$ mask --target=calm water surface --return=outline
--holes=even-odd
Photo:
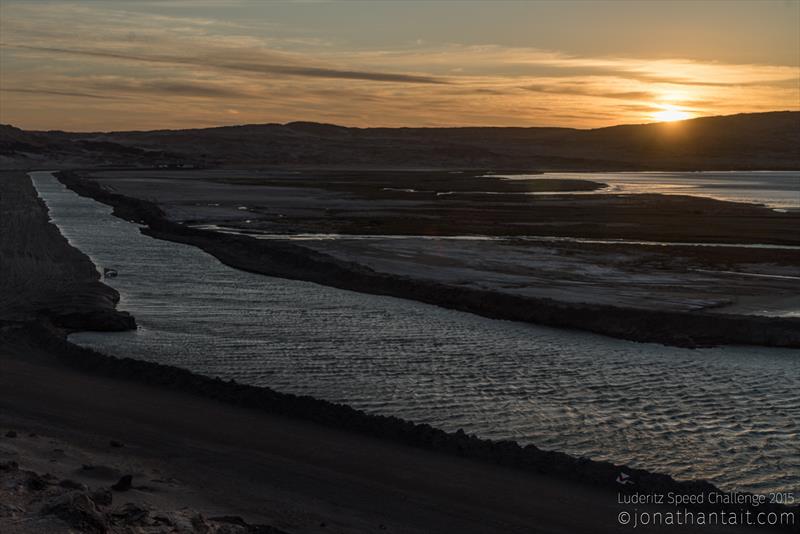
[[[649,193],[700,196],[729,201],[763,204],[773,208],[796,210],[800,209],[800,171],[732,171],[728,172],[635,172],[601,173],[548,173],[541,175],[509,175],[497,176],[506,179],[532,179],[549,178],[582,179],[606,183],[609,187],[593,192],[595,194],[632,194]]]
[[[393,415],[451,430],[461,428],[484,437],[515,440],[578,455],[624,463],[673,474],[679,478],[705,478],[725,488],[763,492],[778,490],[800,492],[800,351],[738,347],[692,350],[635,343],[588,334],[488,319],[404,300],[349,292],[308,283],[244,273],[225,266],[199,249],[142,236],[137,226],[111,216],[109,207],[69,192],[48,173],[32,173],[35,184],[62,233],[99,266],[119,268],[119,277],[107,281],[122,293],[120,308],[135,314],[140,330],[124,333],[79,333],[70,337],[74,342],[114,354],[181,366],[203,374],[341,402],[372,412]]]

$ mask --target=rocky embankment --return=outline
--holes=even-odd
[[[116,310],[119,295],[117,291],[101,282],[99,273],[88,257],[70,245],[49,220],[47,207],[38,196],[28,176],[22,172],[3,172],[0,181],[0,213],[3,217],[0,239],[0,323],[16,323],[44,319],[67,330],[119,331],[137,328],[135,321],[129,314]]]
[[[345,405],[305,396],[282,393],[266,388],[197,375],[185,369],[139,360],[109,356],[69,343],[56,331],[42,323],[33,323],[21,328],[0,332],[0,342],[12,345],[32,344],[39,350],[52,354],[63,363],[77,370],[99,376],[132,381],[208,398],[241,407],[304,420],[331,427],[391,441],[426,450],[573,481],[623,493],[646,493],[690,495],[705,495],[701,502],[723,502],[722,498],[710,498],[709,494],[726,495],[719,488],[705,481],[676,481],[671,476],[607,462],[575,457],[559,452],[542,450],[534,445],[522,446],[513,441],[493,441],[479,438],[461,431],[446,432],[426,424],[418,424],[395,417],[369,414]],[[800,513],[800,506],[790,507],[774,504],[763,504],[759,506],[726,504],[705,505],[688,507],[707,511]],[[617,480],[622,472],[632,481],[621,486]]]
[[[578,329],[629,340],[687,347],[695,347],[731,344],[783,347],[800,347],[800,319],[634,309],[611,306],[560,302],[549,299],[526,297],[468,288],[377,272],[356,263],[346,262],[292,243],[269,241],[190,228],[167,220],[158,206],[153,203],[109,192],[92,180],[84,179],[77,173],[62,172],[57,175],[61,181],[76,192],[112,206],[117,216],[146,225],[142,233],[162,239],[194,245],[217,257],[222,262],[239,269],[273,276],[310,281],[339,288],[374,294],[387,295],[414,300],[497,319],[521,321],[557,327]]]

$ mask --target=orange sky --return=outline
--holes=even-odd
[[[0,0],[0,122],[31,129],[103,130],[198,127],[231,124],[309,120],[356,126],[511,125],[592,127],[741,112],[800,109],[800,2],[796,0],[745,2],[375,2],[267,2],[192,0],[81,2]]]

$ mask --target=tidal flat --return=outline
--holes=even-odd
[[[265,240],[283,240],[379,272],[456,286],[570,303],[607,305],[637,309],[796,317],[800,312],[800,211],[779,212],[758,204],[720,201],[702,196],[606,193],[603,182],[557,178],[505,180],[477,171],[446,171],[253,169],[249,170],[168,170],[103,171],[90,173],[88,177],[110,192],[151,202],[163,210],[166,219],[186,226]]]

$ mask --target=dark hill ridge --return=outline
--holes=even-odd
[[[85,133],[47,132],[28,132],[9,126],[0,126],[0,165],[15,167],[48,165],[75,166],[106,164],[148,166],[163,164],[182,164],[204,166],[241,166],[286,165],[350,167],[433,168],[555,170],[671,170],[800,169],[800,111],[781,111],[700,118],[677,122],[617,126],[588,130],[560,128],[480,127],[439,128],[356,128],[309,122],[293,122],[285,124],[256,124],[199,129]]]

